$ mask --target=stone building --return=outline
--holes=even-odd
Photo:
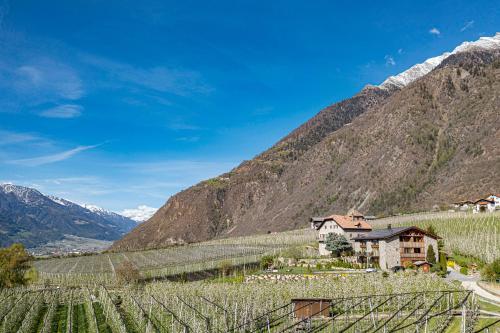
[[[414,226],[393,228],[389,225],[386,229],[375,230],[357,237],[353,238],[354,244],[354,250],[358,258],[358,261],[362,263],[377,264],[384,270],[390,269],[397,266],[405,266],[411,263],[426,261],[428,246],[431,245],[434,250],[436,262],[438,261],[438,247],[437,240],[440,238]]]
[[[330,251],[326,250],[326,246],[325,242],[328,234],[333,233],[343,235],[351,244],[354,248],[354,242],[353,238],[369,233],[372,229],[371,225],[367,222],[362,214],[356,210],[352,210],[346,215],[333,215],[325,217],[315,217],[311,218],[311,227],[318,231],[319,253],[321,255],[331,255]]]

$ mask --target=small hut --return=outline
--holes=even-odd
[[[413,264],[419,269],[426,273],[430,272],[431,264],[429,262],[425,261],[417,261]]]
[[[332,301],[331,299],[313,298],[302,298],[300,299],[292,299],[291,301],[293,309],[294,318],[301,320],[308,318],[321,317],[330,317],[330,306]]]

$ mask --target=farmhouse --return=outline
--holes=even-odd
[[[477,200],[469,200],[459,201],[454,203],[454,207],[460,210],[468,210],[469,208],[473,208],[473,213],[492,212],[496,210],[500,210],[500,194],[492,194],[488,196],[481,198]]]
[[[363,215],[359,212],[355,210],[351,210],[346,216],[342,215],[333,215],[325,217],[315,217],[311,218],[311,227],[318,231],[319,251],[319,255],[331,255],[330,251],[326,250],[326,245],[325,243],[328,233],[334,233],[342,235],[354,245],[353,238],[369,233],[372,229],[371,225],[367,223]]]
[[[393,228],[389,224],[386,229],[375,230],[358,237],[354,238],[354,249],[357,255],[359,262],[364,263],[378,264],[382,270],[390,269],[394,267],[425,262],[429,245],[433,247],[437,263],[438,258],[438,248],[437,243],[438,237],[414,226]]]
[[[486,199],[480,199],[474,202],[474,204],[475,206],[473,211],[474,213],[487,212],[493,212],[495,209],[495,202],[494,200]]]

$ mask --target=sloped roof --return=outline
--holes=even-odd
[[[350,216],[336,215],[332,215],[325,217],[312,217],[310,221],[315,223],[318,230],[322,227],[325,222],[330,221],[334,221],[343,229],[369,230],[372,230],[372,226],[363,219],[359,219],[355,220]]]
[[[369,233],[360,236],[352,239],[357,240],[377,240],[390,238],[394,236],[398,235],[410,230],[416,230],[421,232],[430,237],[437,239],[442,238],[431,234],[424,230],[414,226],[410,226],[408,227],[400,227],[380,229],[374,230]]]
[[[483,204],[494,203],[494,200],[484,199],[480,199],[475,202],[473,203],[478,204]]]

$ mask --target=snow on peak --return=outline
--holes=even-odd
[[[480,37],[479,40],[471,42],[466,41],[457,47],[451,52],[447,52],[439,56],[427,59],[425,62],[412,66],[407,70],[397,75],[388,77],[383,83],[379,85],[380,88],[387,89],[394,87],[401,88],[405,86],[430,72],[449,56],[453,54],[479,49],[484,49],[489,50],[500,49],[500,33],[498,32],[492,37]]]
[[[22,186],[11,184],[13,183],[5,183],[0,185],[0,190],[5,193],[9,193],[14,195],[20,200],[28,204],[34,204],[40,201],[43,196],[38,190]]]
[[[51,195],[47,196],[48,198],[54,202],[63,206],[67,206],[70,202],[69,202],[66,200],[53,196],[49,196]]]
[[[148,220],[157,210],[157,208],[150,207],[145,205],[140,205],[136,208],[132,209],[127,209],[123,210],[120,214],[133,220],[137,222],[142,222]]]
[[[85,204],[81,206],[95,213],[111,213],[106,210],[98,206],[90,204]]]

